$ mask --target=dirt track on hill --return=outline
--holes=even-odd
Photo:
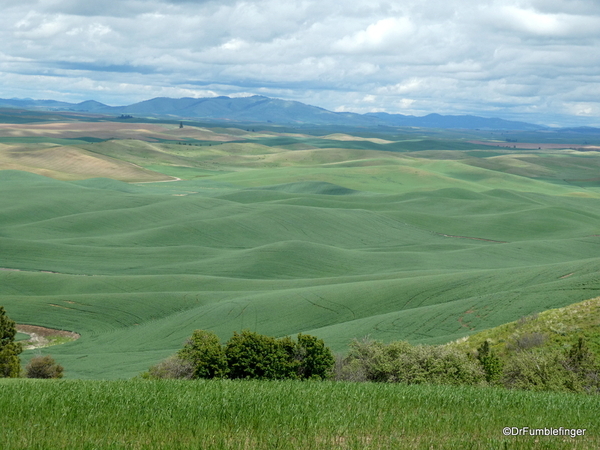
[[[17,325],[16,328],[18,332],[29,335],[30,339],[27,341],[31,343],[24,346],[24,349],[31,349],[45,347],[51,344],[50,338],[55,337],[63,337],[75,340],[81,336],[78,333],[30,325]]]

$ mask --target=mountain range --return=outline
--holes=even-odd
[[[16,99],[0,99],[0,107],[17,108],[50,111],[71,111],[107,115],[167,118],[176,119],[196,119],[258,123],[363,126],[420,127],[454,129],[532,130],[540,130],[546,127],[529,123],[505,120],[497,118],[486,118],[469,115],[450,115],[430,114],[422,117],[398,114],[390,114],[381,112],[362,114],[347,112],[335,112],[298,102],[258,96],[232,98],[224,96],[208,98],[183,98],[177,99],[160,97],[125,106],[109,106],[93,100],[76,103],[70,103],[51,100]]]

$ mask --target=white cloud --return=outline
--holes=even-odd
[[[402,45],[414,32],[414,26],[409,18],[403,17],[397,18],[392,17],[379,20],[371,24],[365,29],[354,33],[350,36],[345,36],[333,44],[334,49],[344,52],[380,52],[389,50],[394,46]]]
[[[262,94],[297,100],[327,108],[365,112],[375,110],[415,114],[438,113],[472,113],[510,118],[530,114],[532,121],[554,120],[561,114],[592,121],[600,101],[598,70],[600,63],[600,3],[588,0],[485,0],[475,3],[458,0],[406,0],[402,2],[375,2],[360,0],[344,4],[330,0],[294,0],[287,2],[271,0],[124,0],[108,3],[73,0],[23,0],[19,2],[0,1],[0,43],[0,97],[57,97],[127,103],[161,95],[181,96]]]

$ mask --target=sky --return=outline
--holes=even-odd
[[[122,0],[110,2],[83,0],[0,0],[0,98],[34,98],[77,102],[92,99],[111,105],[125,105],[156,97],[195,97],[260,95],[298,101],[335,111],[370,112],[380,111],[421,116],[431,113],[466,114],[525,121],[553,126],[600,125],[600,0],[401,0],[390,1],[356,0],[344,3],[337,0]]]

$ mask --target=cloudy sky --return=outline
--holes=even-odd
[[[76,102],[93,99],[112,105],[123,105],[159,96],[177,97],[238,96],[257,94],[304,102],[337,111],[367,112],[372,111],[420,115],[435,112],[445,114],[472,114],[556,125],[600,125],[600,0],[398,0],[388,1],[356,0],[345,2],[330,0],[123,0],[108,2],[85,0],[0,0],[0,98],[53,99]]]

